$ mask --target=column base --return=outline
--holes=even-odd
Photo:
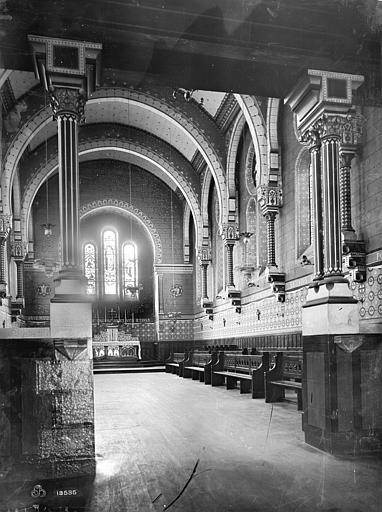
[[[55,281],[56,283],[55,294],[50,303],[50,316],[51,336],[55,338],[86,338],[91,339],[92,335],[92,310],[91,301],[86,294],[86,280],[75,270],[61,270]]]
[[[382,358],[382,336],[373,334],[359,335],[336,335],[304,336],[303,341],[304,372],[303,379],[303,428],[306,443],[329,453],[337,455],[350,455],[369,454],[382,452],[382,404],[380,398],[380,383],[382,379],[382,368],[375,363]],[[346,340],[353,343],[337,343]]]
[[[303,335],[338,334],[350,334],[359,332],[359,322],[358,301],[353,297],[347,280],[340,276],[336,278],[329,278],[313,282],[311,287],[309,288],[306,302],[303,307],[302,320],[302,327]]]

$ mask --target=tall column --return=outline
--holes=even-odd
[[[258,187],[257,193],[258,200],[263,214],[267,222],[267,267],[271,269],[277,268],[275,244],[275,220],[280,208],[282,207],[282,191],[280,186],[263,185]]]
[[[335,133],[333,126],[337,127],[340,122],[338,116],[325,116],[322,121],[324,129],[324,135],[321,139],[322,149],[322,168],[323,190],[323,215],[325,220],[324,229],[324,277],[328,277],[343,276],[342,269],[342,257],[341,236],[340,213],[339,178],[339,159],[340,137],[339,132]]]
[[[350,184],[351,162],[355,155],[354,151],[341,150],[340,157],[340,192],[341,214],[341,229],[343,233],[349,234],[353,234],[354,230],[352,226],[351,207],[351,189]]]
[[[230,223],[223,226],[222,231],[222,236],[226,250],[226,288],[234,288],[235,286],[234,282],[233,263],[233,250],[236,242],[239,238],[239,233],[238,224]]]
[[[308,143],[309,147],[311,161],[312,175],[312,228],[313,236],[314,258],[314,280],[318,280],[322,278],[324,273],[323,244],[323,225],[322,202],[321,169],[321,144],[318,132],[317,131],[309,130],[302,136],[302,142]]]
[[[17,277],[17,293],[16,298],[19,299],[23,299],[24,297],[24,261],[22,260],[16,260],[15,263],[16,263]]]
[[[358,259],[360,242],[356,241],[351,221],[350,188],[349,173],[353,150],[360,140],[362,125],[353,105],[353,91],[363,83],[363,76],[352,75],[315,70],[308,70],[306,76],[294,89],[286,101],[294,112],[297,128],[303,136],[311,131],[316,139],[311,149],[314,178],[313,185],[316,208],[322,203],[322,247],[315,245],[315,258],[323,256],[323,267],[320,260],[316,264],[316,279],[309,288],[302,315],[304,371],[303,382],[303,427],[306,442],[334,454],[369,452],[380,449],[382,441],[382,429],[379,423],[373,420],[375,404],[363,399],[367,395],[377,395],[379,391],[375,378],[370,374],[370,366],[379,356],[377,335],[361,333],[358,305],[342,272],[342,246],[344,246],[344,260],[351,279],[361,282],[365,279],[366,270]],[[320,235],[320,228],[316,225],[315,235]],[[321,162],[321,173],[317,171]]]
[[[82,89],[57,88],[51,88],[51,106],[58,125],[58,151],[59,173],[59,195],[60,217],[61,249],[60,259],[61,267],[61,278],[69,275],[80,277],[81,273],[79,267],[79,175],[78,152],[78,125],[84,120],[84,108],[86,101],[86,95]]]
[[[268,211],[265,213],[265,217],[267,224],[267,263],[268,267],[277,267],[276,263],[275,240],[275,221],[277,213],[276,211]]]
[[[6,276],[7,242],[11,229],[11,215],[0,215],[0,298],[4,298],[7,293],[7,274]]]

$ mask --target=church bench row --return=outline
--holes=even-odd
[[[226,385],[226,389],[234,389],[239,381],[240,393],[251,393],[252,398],[265,398],[266,403],[281,401],[285,398],[285,389],[294,389],[297,393],[297,409],[302,411],[302,355],[293,355],[286,353],[279,353],[271,360],[269,352],[265,352],[261,355],[246,355],[228,352],[210,353],[204,352],[192,352],[188,354],[176,354],[178,358],[182,355],[184,359],[179,362],[180,368],[176,373],[180,376],[216,386]],[[168,366],[175,363],[166,363],[166,372]]]

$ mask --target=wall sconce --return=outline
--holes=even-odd
[[[235,312],[239,314],[241,314],[241,307],[239,306],[235,308]]]
[[[41,227],[42,227],[44,231],[44,235],[46,236],[50,236],[52,235],[53,227],[55,227],[56,226],[52,224],[47,222],[47,223],[42,224]]]
[[[196,90],[192,89],[178,88],[174,89],[173,88],[172,96],[175,100],[177,97],[178,93],[182,94],[184,98],[185,101],[188,102],[190,101],[193,95]],[[199,104],[203,106],[204,98],[201,98]]]
[[[253,236],[254,233],[252,232],[242,232],[241,234],[240,232],[240,237],[242,237],[245,244],[248,244],[249,242],[250,237]]]
[[[226,319],[224,318],[222,319],[223,323],[224,328],[226,324]]]
[[[256,311],[257,320],[260,320],[261,312],[258,308]]]
[[[308,259],[306,255],[303,255],[301,260],[300,263],[300,264],[305,266],[306,265],[312,265],[311,261]]]

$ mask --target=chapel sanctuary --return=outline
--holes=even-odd
[[[382,501],[382,0],[0,0],[0,512],[379,512]]]

